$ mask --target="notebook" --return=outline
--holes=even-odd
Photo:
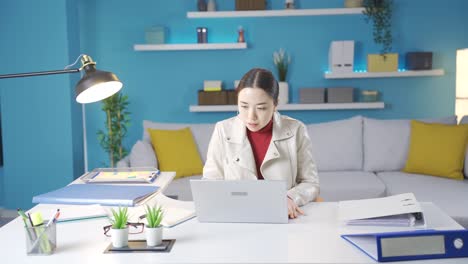
[[[288,223],[287,194],[287,189],[285,181],[251,180],[228,181],[212,180],[190,180],[190,183],[197,217],[200,222],[215,222],[250,223]]]
[[[33,197],[33,203],[60,204],[97,204],[109,206],[134,206],[157,191],[160,188],[156,186],[113,185],[99,184],[100,185],[81,184],[74,184],[46,193],[39,195]]]

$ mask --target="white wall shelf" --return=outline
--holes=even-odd
[[[362,14],[365,8],[331,8],[327,9],[303,9],[281,10],[262,10],[258,11],[254,10],[250,11],[222,11],[200,12],[187,12],[187,18],[225,18],[248,17],[277,17],[300,16],[306,16],[329,15],[351,15]]]
[[[192,44],[134,44],[134,51],[164,51],[187,50],[216,50],[225,49],[223,50],[230,49],[247,49],[247,43],[194,43]]]
[[[441,76],[445,74],[444,69],[434,69],[432,70],[407,71],[389,72],[363,72],[341,73],[325,73],[324,76],[327,79],[340,79],[361,78],[373,78],[396,77],[407,77],[430,76]]]
[[[360,102],[356,102],[354,103],[334,103],[312,104],[294,104],[278,105],[277,110],[282,111],[289,111],[312,110],[333,110],[356,109],[383,109],[385,106],[384,102],[372,102],[368,103]],[[189,108],[190,112],[236,112],[238,109],[237,105],[191,105]]]

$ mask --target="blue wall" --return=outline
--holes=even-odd
[[[2,55],[10,64],[0,64],[0,73],[55,69],[72,62],[79,53],[89,54],[96,60],[100,69],[114,71],[124,83],[124,92],[129,95],[132,124],[125,144],[129,147],[142,135],[142,119],[163,122],[214,122],[232,116],[234,113],[189,113],[188,106],[197,102],[196,93],[205,79],[222,79],[228,88],[252,66],[273,69],[272,52],[284,47],[293,57],[289,78],[291,102],[298,103],[298,89],[304,87],[352,86],[361,89],[378,89],[387,106],[384,110],[299,111],[285,113],[308,123],[340,119],[359,114],[377,118],[417,118],[453,115],[455,86],[455,50],[468,46],[468,33],[465,29],[467,20],[463,11],[468,9],[468,0],[452,0],[442,6],[441,0],[395,0],[393,51],[403,54],[408,51],[434,51],[434,68],[443,68],[447,73],[441,77],[393,78],[330,80],[322,78],[328,67],[328,47],[332,40],[357,40],[355,63],[357,67],[365,68],[365,54],[378,52],[380,48],[373,43],[371,26],[366,24],[363,15],[260,18],[187,19],[186,12],[196,10],[196,0],[184,1],[143,0],[139,1],[117,0],[44,1],[4,0],[0,15],[2,39],[11,40],[0,43]],[[29,203],[32,194],[55,188],[68,182],[81,171],[81,130],[79,106],[73,102],[72,85],[77,77],[65,75],[31,79],[1,80],[0,86],[5,146],[5,195],[14,197],[5,199],[6,208]],[[169,30],[168,43],[196,43],[195,27],[203,26],[209,27],[209,42],[235,42],[239,25],[244,27],[249,48],[245,50],[140,52],[133,51],[133,44],[144,44],[144,29],[153,25],[165,25]],[[104,128],[104,116],[98,103],[86,105],[88,146],[90,168],[105,166],[109,161],[97,142],[96,131]],[[311,1],[297,1],[302,8],[342,7],[343,0],[315,0]],[[219,10],[234,10],[234,1],[218,1]],[[274,9],[282,8],[284,0],[269,0]],[[36,87],[45,87],[52,91],[45,97]],[[22,186],[32,180],[32,187]]]
[[[4,151],[4,175],[2,183],[4,191],[3,206],[12,209],[18,207],[28,208],[32,205],[31,200],[32,196],[63,186],[75,178],[75,173],[83,172],[82,148],[81,116],[78,105],[74,102],[74,92],[71,86],[80,76],[60,75],[27,78],[5,79],[0,81],[1,104]],[[78,8],[72,1],[58,1],[50,0],[44,1],[2,1],[0,16],[2,40],[0,46],[2,61],[0,68],[0,73],[13,73],[62,69],[75,59],[80,49],[79,44],[71,44],[70,40],[76,39],[79,34],[78,20],[69,18],[72,10]]]

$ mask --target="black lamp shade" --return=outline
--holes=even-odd
[[[86,65],[84,68],[85,74],[81,80],[77,84],[75,89],[76,93],[76,101],[83,104],[88,103],[96,102],[104,99],[111,96],[116,93],[122,88],[122,84],[115,74],[109,72],[97,70],[95,69],[94,65]]]

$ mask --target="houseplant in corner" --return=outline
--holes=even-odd
[[[291,58],[289,54],[287,54],[282,48],[278,51],[273,52],[273,61],[276,67],[278,75],[279,87],[278,105],[279,104],[286,104],[288,103],[289,95],[289,86],[286,80],[290,62],[291,62]]]
[[[128,153],[127,149],[123,145],[123,140],[127,133],[127,128],[130,124],[130,113],[128,110],[128,97],[120,92],[102,101],[102,105],[101,109],[105,112],[106,116],[105,126],[105,130],[99,130],[97,133],[100,144],[109,155],[110,167],[115,167],[116,163],[127,155]]]
[[[128,246],[128,228],[127,224],[128,218],[128,208],[126,207],[122,207],[124,208],[119,207],[117,211],[112,208],[111,209],[113,217],[113,219],[111,219],[112,226],[111,227],[111,233],[112,243],[113,247],[118,248]]]
[[[365,15],[365,20],[367,23],[372,22],[373,28],[373,39],[376,44],[382,45],[380,52],[380,54],[368,54],[368,72],[373,72],[398,71],[398,53],[388,53],[391,51],[393,39],[392,34],[392,10],[393,0],[364,0],[363,4],[364,8],[363,14]]]
[[[152,247],[159,245],[162,243],[162,237],[163,229],[161,225],[161,222],[163,218],[164,214],[161,206],[159,206],[151,207],[147,205],[146,208],[146,214],[147,224],[145,230],[146,240],[147,242],[147,246]]]

